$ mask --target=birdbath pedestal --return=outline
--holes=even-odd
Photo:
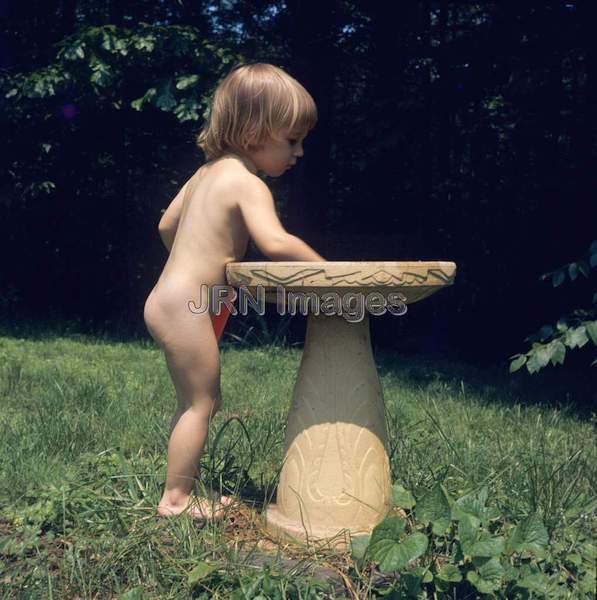
[[[384,401],[370,342],[368,307],[372,314],[405,314],[407,305],[427,297],[454,282],[456,266],[452,261],[377,262],[330,261],[326,262],[239,262],[226,264],[228,285],[248,290],[255,298],[264,293],[266,302],[276,302],[279,314],[307,311],[307,327],[303,353],[289,411],[285,436],[284,457],[275,503],[266,508],[266,527],[278,537],[299,541],[328,540],[336,547],[346,547],[351,536],[367,533],[384,518],[390,508],[391,486]]]

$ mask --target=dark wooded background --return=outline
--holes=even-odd
[[[597,80],[594,34],[597,17],[595,2],[487,2],[414,0],[410,2],[318,1],[169,1],[63,0],[57,3],[8,1],[2,4],[1,68],[3,147],[0,187],[1,308],[4,325],[12,326],[22,321],[78,323],[83,329],[147,337],[142,316],[144,302],[168,256],[155,229],[163,208],[204,159],[194,142],[215,84],[238,62],[266,61],[281,66],[305,85],[317,102],[320,121],[305,142],[305,154],[298,167],[277,180],[268,179],[288,231],[304,238],[329,260],[452,260],[459,266],[455,285],[412,307],[404,318],[385,316],[371,319],[375,346],[406,351],[449,351],[481,360],[501,359],[527,348],[522,339],[567,310],[590,303],[595,279],[583,278],[555,289],[538,277],[584,254],[595,237],[595,148]],[[297,317],[290,326],[290,341],[302,339],[305,318]],[[230,331],[241,334],[252,321],[240,322],[231,318]],[[273,327],[280,321],[273,308],[267,318]],[[253,246],[245,260],[262,258]]]

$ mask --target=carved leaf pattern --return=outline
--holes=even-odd
[[[350,325],[340,317],[310,317],[304,353],[289,415],[286,442],[286,458],[278,490],[278,506],[288,518],[295,518],[300,504],[314,526],[328,524],[332,513],[336,524],[349,525],[374,520],[389,502],[389,464],[385,446],[386,433],[383,400],[369,341],[368,320]],[[347,361],[347,354],[358,359]]]

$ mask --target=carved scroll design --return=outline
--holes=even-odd
[[[297,272],[291,271],[288,275],[274,274],[268,271],[259,269],[251,270],[252,275],[260,281],[268,281],[275,285],[279,284],[289,286],[298,281],[303,280],[307,277],[312,277],[320,273],[325,273],[325,269],[303,269]]]
[[[439,268],[429,268],[426,273],[406,271],[399,271],[392,273],[382,269],[375,272],[364,274],[364,270],[349,273],[334,275],[325,277],[334,286],[339,286],[343,284],[352,286],[356,285],[364,287],[375,287],[382,285],[390,287],[398,285],[412,284],[414,281],[418,284],[422,284],[434,278],[445,284],[452,282],[453,278]]]
[[[337,274],[327,274],[324,268],[312,269],[307,268],[296,271],[291,268],[286,276],[282,267],[277,267],[278,273],[262,269],[250,269],[248,274],[244,272],[230,271],[229,278],[234,285],[253,285],[264,284],[288,286],[339,287],[343,286],[356,287],[378,287],[383,286],[392,287],[408,285],[422,285],[426,283],[430,285],[451,285],[455,278],[438,267],[434,267],[419,271],[398,270],[391,272],[384,269],[380,269],[372,273],[370,269],[359,269]],[[305,285],[305,279],[310,281]],[[316,277],[321,274],[321,279]]]

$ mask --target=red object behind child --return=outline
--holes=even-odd
[[[231,313],[231,310],[225,305],[221,306],[220,314],[218,315],[212,313],[211,316],[213,326],[216,337],[219,342],[223,333],[226,324]],[[234,289],[232,291],[232,298],[230,299],[233,305],[237,299],[237,295]]]

